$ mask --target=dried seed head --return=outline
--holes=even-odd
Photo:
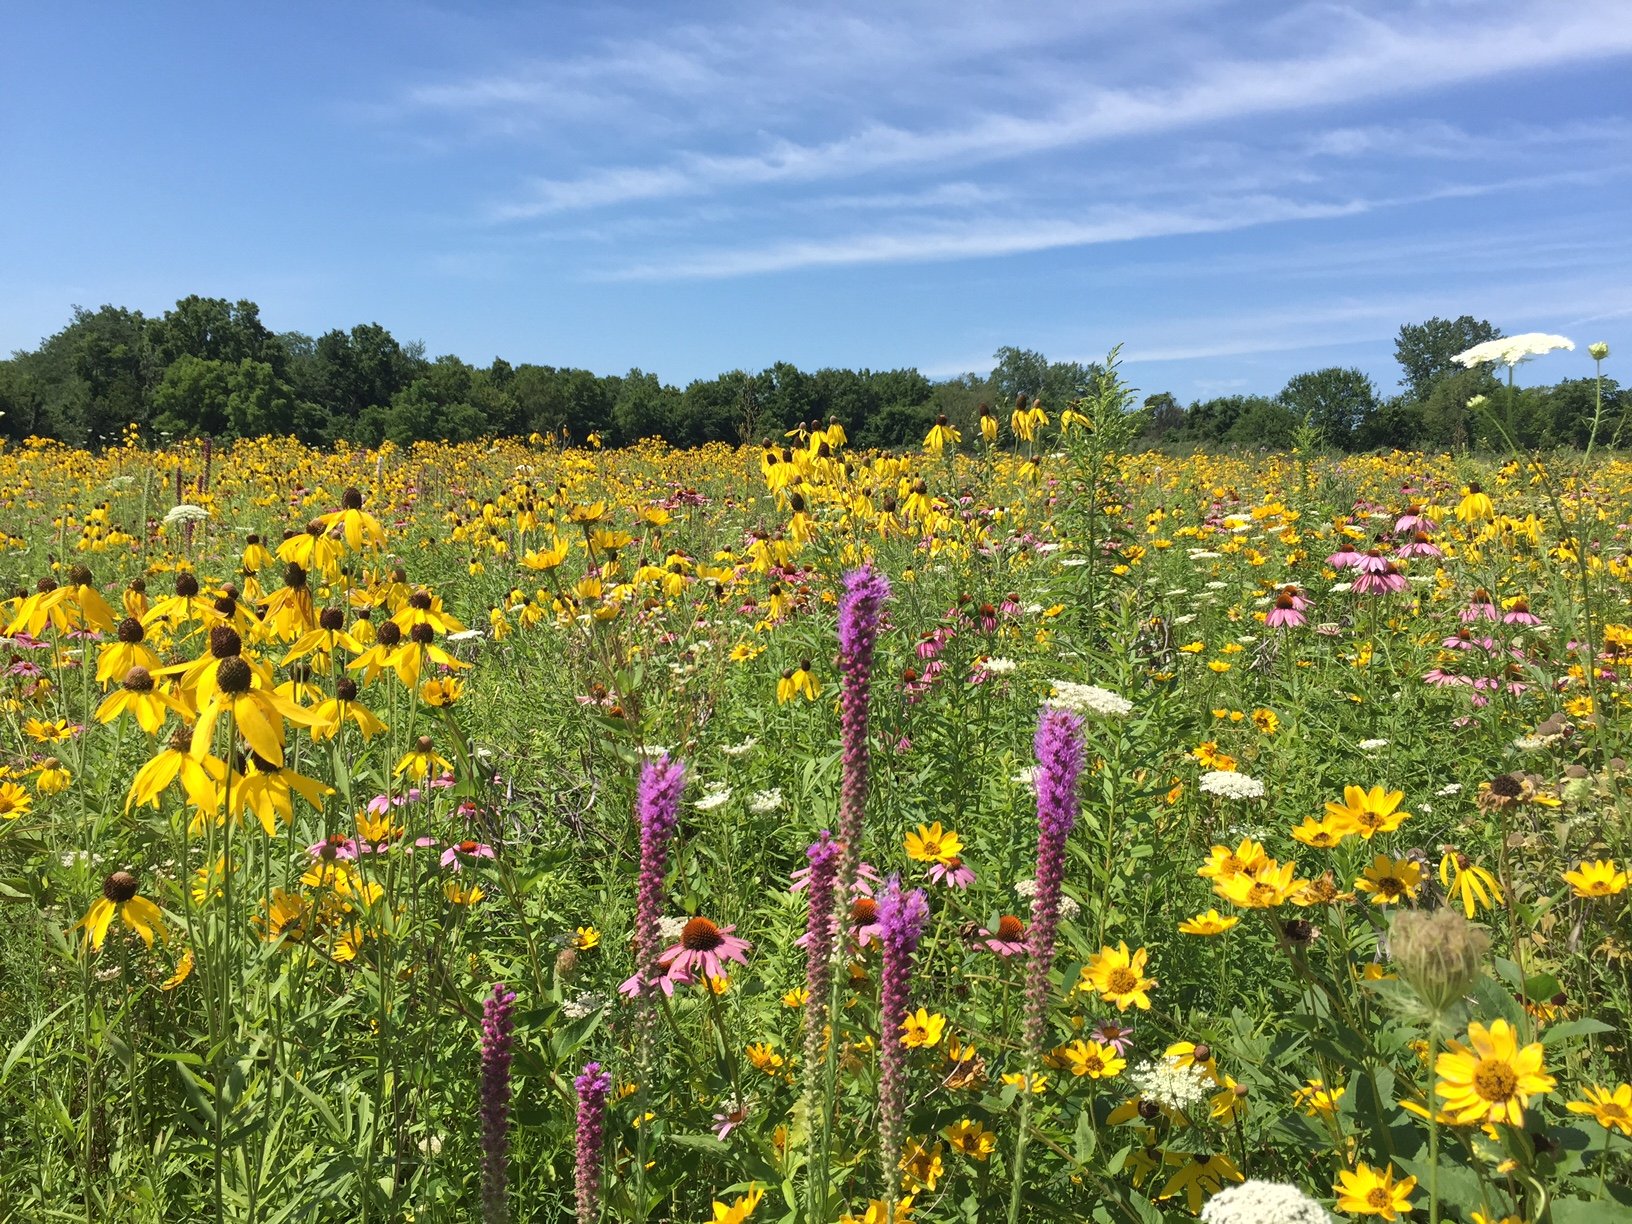
[[[1407,910],[1396,914],[1390,926],[1389,943],[1393,960],[1401,975],[1431,1009],[1439,1011],[1464,995],[1480,974],[1484,956],[1489,948],[1489,937],[1452,908],[1444,907],[1430,912]]]

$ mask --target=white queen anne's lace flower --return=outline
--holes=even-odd
[[[1198,785],[1203,792],[1220,798],[1244,800],[1261,798],[1265,792],[1264,783],[1247,775],[1231,771],[1211,771],[1202,775]]]
[[[1079,713],[1111,718],[1122,718],[1131,713],[1133,706],[1126,698],[1098,686],[1063,680],[1052,680],[1053,694],[1047,704]]]
[[[781,808],[784,803],[784,797],[780,788],[773,788],[755,792],[748,801],[748,809],[755,814],[767,814]]]
[[[730,800],[733,792],[730,788],[717,784],[711,784],[706,790],[704,795],[693,803],[694,809],[704,812],[711,811],[722,806]]]
[[[1225,1188],[1206,1202],[1201,1210],[1201,1220],[1206,1224],[1330,1224],[1331,1216],[1320,1204],[1292,1185],[1258,1180],[1248,1180],[1238,1185]]]
[[[167,526],[183,523],[202,521],[210,517],[209,511],[203,507],[188,503],[181,503],[170,509],[164,516],[163,523]]]
[[[1455,355],[1453,360],[1467,368],[1498,362],[1512,367],[1533,356],[1539,356],[1561,349],[1574,351],[1574,343],[1561,335],[1534,332],[1483,342]]]
[[[1182,1112],[1195,1108],[1208,1098],[1211,1086],[1205,1067],[1194,1063],[1181,1066],[1175,1058],[1166,1057],[1158,1061],[1145,1061],[1129,1077],[1143,1099]]]

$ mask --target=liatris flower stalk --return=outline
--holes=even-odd
[[[897,1196],[906,1102],[906,1052],[902,1042],[903,1022],[910,1009],[909,986],[913,962],[929,913],[925,893],[918,888],[904,893],[898,876],[891,876],[879,903],[878,920],[882,957],[880,996],[879,1096],[880,1148],[884,1180],[882,1198],[892,1204]]]
[[[1034,739],[1034,749],[1038,765],[1035,779],[1039,830],[1035,885],[1029,934],[1024,1037],[1033,1070],[1041,1058],[1044,1044],[1049,972],[1053,963],[1066,844],[1078,812],[1077,782],[1083,759],[1082,719],[1069,711],[1051,707],[1043,710]]]
[[[482,1196],[484,1224],[502,1224],[507,1218],[507,1168],[511,1054],[514,1023],[513,1006],[516,996],[501,983],[494,983],[490,996],[484,1001],[481,1043],[480,1113],[482,1132]]]
[[[658,975],[655,963],[662,946],[658,928],[669,841],[677,824],[680,800],[685,781],[684,765],[664,755],[656,760],[647,762],[643,768],[637,791],[637,817],[640,827],[640,867],[634,937],[636,973],[623,987],[628,993],[636,994],[650,988]]]
[[[841,847],[825,828],[807,850],[809,873],[805,884],[807,895],[807,928],[802,940],[807,960],[807,1000],[805,1006],[805,1062],[808,1088],[813,1093],[820,1080],[820,1063],[824,1030],[827,1020],[833,968],[834,948],[838,927],[835,890]]]
[[[589,1062],[574,1082],[578,1097],[576,1132],[576,1192],[578,1224],[596,1224],[599,1214],[604,1133],[605,1104],[611,1085],[611,1076],[603,1071],[598,1063]]]
[[[845,574],[845,592],[840,601],[838,627],[840,652],[842,773],[839,830],[842,853],[838,875],[838,896],[847,897],[859,859],[861,835],[868,787],[869,763],[868,735],[870,682],[883,605],[891,594],[888,579],[869,564]]]

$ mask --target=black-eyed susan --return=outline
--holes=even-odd
[[[1448,899],[1461,901],[1466,918],[1472,919],[1480,907],[1490,909],[1503,902],[1504,898],[1497,880],[1489,870],[1476,864],[1467,856],[1450,847],[1446,847],[1439,866],[1439,879],[1446,888]]]
[[[1073,1076],[1097,1079],[1114,1077],[1126,1068],[1126,1060],[1120,1056],[1114,1048],[1096,1041],[1077,1039],[1062,1048],[1060,1052],[1065,1067]]]
[[[1545,1072],[1543,1046],[1539,1042],[1520,1047],[1516,1032],[1505,1019],[1497,1019],[1487,1028],[1476,1021],[1468,1024],[1467,1046],[1452,1040],[1437,1058],[1434,1069],[1439,1078],[1435,1091],[1459,1123],[1501,1123],[1522,1127],[1525,1108],[1533,1097],[1544,1095],[1555,1087],[1556,1080]]]
[[[909,1012],[902,1023],[901,1044],[907,1048],[926,1049],[936,1046],[943,1036],[947,1023],[946,1016],[920,1008],[915,1012]]]
[[[1090,988],[1098,992],[1101,998],[1116,1005],[1123,1012],[1131,1005],[1146,1011],[1151,1005],[1148,992],[1158,984],[1145,975],[1148,951],[1142,947],[1131,953],[1125,941],[1116,948],[1102,947],[1081,970],[1079,989]]]
[[[33,798],[25,788],[11,781],[0,780],[0,819],[14,820],[28,814],[32,806]]]
[[[1398,807],[1404,796],[1402,791],[1389,791],[1379,785],[1372,786],[1369,790],[1353,785],[1344,787],[1344,803],[1326,802],[1327,822],[1345,834],[1356,834],[1368,840],[1375,834],[1394,831],[1413,814]]]
[[[763,1196],[763,1191],[758,1185],[750,1186],[748,1194],[735,1198],[730,1205],[717,1200],[712,1203],[712,1224],[740,1224],[750,1218],[758,1206]]]
[[[1347,832],[1346,824],[1342,825],[1330,818],[1318,821],[1311,817],[1305,819],[1303,823],[1291,829],[1291,836],[1296,840],[1317,849],[1333,849],[1341,843]]]
[[[1632,1137],[1632,1084],[1622,1083],[1611,1089],[1594,1086],[1586,1086],[1583,1093],[1585,1100],[1567,1102],[1567,1109],[1571,1112],[1589,1116],[1606,1130],[1618,1130],[1625,1136]]]
[[[1205,912],[1180,922],[1177,927],[1180,933],[1191,935],[1208,937],[1221,935],[1230,930],[1240,922],[1239,916],[1223,916],[1213,907]]]
[[[139,895],[139,884],[135,875],[127,871],[110,873],[103,881],[102,896],[95,901],[76,927],[84,929],[88,945],[95,951],[102,947],[111,924],[116,917],[137,934],[149,948],[156,939],[163,943],[167,935],[160,909],[154,902]]]
[[[1355,881],[1356,889],[1367,893],[1375,904],[1392,904],[1414,899],[1422,881],[1422,867],[1414,859],[1394,858],[1384,853],[1375,856],[1371,864],[1364,868],[1361,877]]]
[[[1362,1162],[1353,1170],[1341,1170],[1333,1187],[1339,1210],[1351,1215],[1378,1216],[1387,1221],[1392,1221],[1411,1211],[1410,1197],[1417,1185],[1416,1177],[1397,1178],[1392,1164],[1376,1169]]]
[[[1618,895],[1627,888],[1629,878],[1627,872],[1619,868],[1614,860],[1596,860],[1590,862],[1584,861],[1574,869],[1562,873],[1563,880],[1568,884],[1576,897],[1586,899],[1600,898]]]

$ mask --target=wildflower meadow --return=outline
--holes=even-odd
[[[1140,422],[1112,358],[1085,399],[983,406],[972,428],[941,419],[907,452],[853,446],[840,419],[812,421],[743,446],[607,448],[550,437],[317,449],[291,440],[118,442],[93,453],[37,438],[0,450],[0,697],[0,1219],[11,1221],[782,1221],[803,1224],[1384,1220],[1581,1224],[1632,1220],[1632,792],[1632,460],[1614,450],[1335,454],[1307,427],[1288,452],[1177,457],[1134,448]],[[1558,338],[1520,336],[1463,355],[1500,375]]]

